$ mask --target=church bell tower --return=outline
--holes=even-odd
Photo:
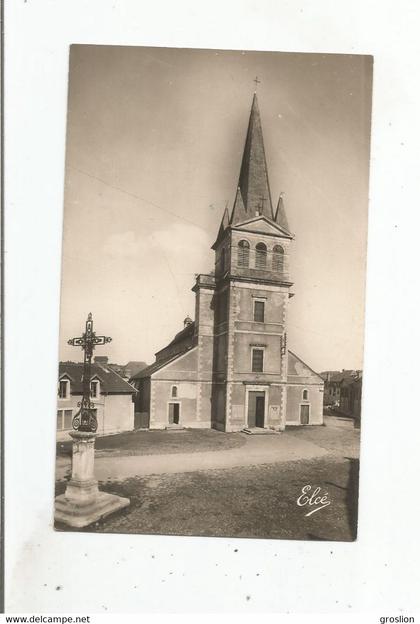
[[[289,276],[289,248],[294,236],[290,233],[281,195],[275,210],[273,210],[257,97],[254,93],[234,206],[231,215],[225,210],[216,241],[213,246],[215,253],[214,327],[212,414],[212,426],[225,431],[260,428],[278,430],[284,430],[286,419],[287,385],[287,313],[292,283]]]

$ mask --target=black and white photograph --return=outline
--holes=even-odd
[[[420,335],[418,274],[420,101],[420,5],[412,1],[258,0],[167,1],[111,0],[5,0],[2,6],[2,202],[2,308],[0,520],[0,611],[4,620],[73,623],[178,621],[184,624],[226,616],[232,624],[254,622],[411,624],[419,619],[419,420],[416,389]]]
[[[362,411],[365,286],[373,58],[367,55],[244,51],[73,44],[70,49],[67,117],[56,445],[55,530],[68,531],[352,542],[357,539],[360,438]]]

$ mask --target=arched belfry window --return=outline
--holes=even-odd
[[[283,248],[279,245],[275,245],[273,248],[272,261],[272,269],[275,271],[281,272],[283,270],[284,266],[284,252]]]
[[[265,244],[263,243],[258,243],[256,246],[256,257],[255,264],[256,268],[266,268],[267,252],[267,248]]]
[[[241,267],[249,267],[249,250],[250,246],[247,240],[241,240],[238,244],[238,266]]]

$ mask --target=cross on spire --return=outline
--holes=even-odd
[[[261,82],[258,78],[258,76],[256,76],[254,80],[252,81],[254,81],[256,85],[255,89],[259,88],[258,87],[258,84],[262,83]]]

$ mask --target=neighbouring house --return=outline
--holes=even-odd
[[[339,412],[345,415],[350,416],[355,419],[355,424],[360,426],[361,414],[362,385],[363,377],[362,371],[355,371],[355,374],[350,378],[343,379],[341,386],[340,400],[338,408]]]
[[[91,364],[91,399],[95,406],[98,428],[97,435],[104,435],[133,430],[134,426],[134,397],[136,393],[135,388],[126,381],[105,363],[96,363]],[[60,362],[59,367],[57,422],[57,440],[68,439],[68,432],[72,430],[72,419],[79,409],[78,404],[81,400],[83,392],[83,363]]]
[[[324,381],[324,406],[338,408],[340,407],[342,389],[347,383],[351,383],[357,376],[361,375],[361,371],[352,369],[343,369],[340,371],[322,371],[320,374]]]
[[[238,431],[245,428],[283,430],[286,425],[319,425],[323,423],[323,379],[287,347],[287,319],[292,283],[289,271],[289,248],[294,239],[289,228],[281,195],[274,211],[270,192],[260,116],[256,95],[254,94],[234,205],[230,215],[226,208],[213,248],[215,255],[215,271],[198,275],[193,289],[196,299],[194,320],[186,317],[183,328],[168,345],[156,353],[156,361],[133,376],[130,381],[137,387],[135,427],[155,429],[180,426],[202,428],[212,427],[223,431]]]
[[[143,361],[131,361],[124,365],[116,364],[112,363],[108,363],[108,356],[95,356],[93,361],[99,364],[104,364],[110,367],[122,377],[128,381],[132,377],[138,372],[147,366],[147,363]]]

